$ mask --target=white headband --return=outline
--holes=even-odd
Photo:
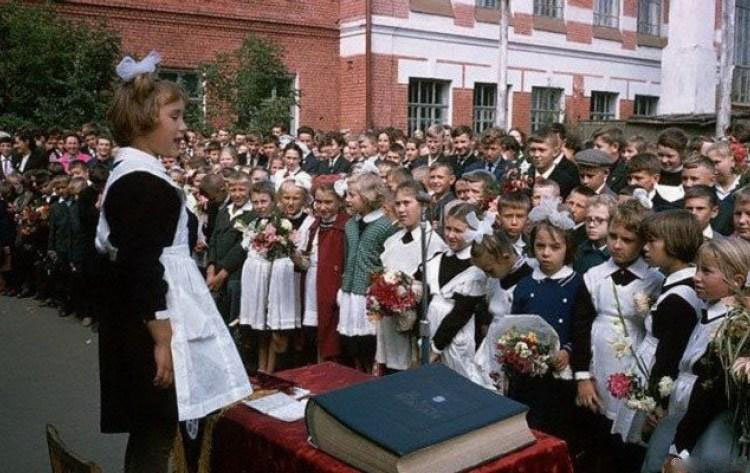
[[[575,223],[570,216],[568,210],[558,211],[558,200],[551,198],[544,198],[538,206],[532,209],[528,216],[529,220],[534,223],[538,223],[545,220],[548,220],[550,224],[562,230],[570,230],[575,228]]]
[[[123,81],[128,82],[132,80],[139,74],[152,73],[156,70],[156,65],[160,63],[161,59],[160,55],[157,51],[153,50],[140,61],[136,62],[132,57],[128,56],[124,57],[116,67],[116,73]]]

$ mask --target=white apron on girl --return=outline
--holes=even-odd
[[[706,314],[706,320],[699,321],[694,328],[679,365],[679,374],[674,383],[669,402],[668,414],[682,417],[687,411],[690,398],[697,376],[693,372],[693,366],[705,353],[710,343],[729,310],[723,302],[719,301],[708,307]]]
[[[611,259],[588,270],[584,275],[584,280],[591,296],[593,305],[597,314],[592,326],[591,341],[592,354],[590,372],[595,382],[597,393],[602,402],[602,412],[609,420],[614,420],[622,402],[609,393],[607,386],[609,376],[615,373],[626,372],[632,367],[634,360],[628,344],[637,350],[645,335],[644,318],[636,312],[634,301],[634,295],[642,293],[653,299],[658,294],[663,278],[662,274],[648,267],[644,260],[640,258],[626,269],[634,274],[637,278],[625,286],[616,286],[616,298],[612,279],[612,275],[621,269]],[[625,339],[623,328],[618,313],[618,301],[630,340]]]
[[[171,347],[178,416],[179,421],[201,418],[214,411],[247,397],[253,392],[247,375],[234,343],[201,274],[190,254],[188,240],[188,220],[183,191],[175,186],[157,159],[134,148],[126,147],[119,151],[116,165],[106,184],[102,198],[104,203],[110,186],[120,178],[132,172],[146,172],[174,186],[182,202],[180,214],[172,246],[164,248],[159,260],[164,268],[164,279],[168,286],[166,297],[166,310],[156,313],[156,319],[169,319],[172,331]],[[103,206],[97,228],[96,246],[99,251],[108,255],[112,261],[116,260],[117,252],[109,240],[110,231]]]
[[[653,323],[652,312],[664,299],[673,294],[677,295],[694,307],[702,307],[702,302],[693,289],[683,284],[680,284],[668,290],[659,296],[645,320],[646,333],[636,352],[636,356],[641,360],[641,366],[645,367],[649,376],[654,363],[656,351],[659,341],[653,334]],[[643,444],[641,433],[646,420],[646,413],[629,408],[622,403],[612,426],[612,433],[619,434],[625,442]],[[664,282],[666,286],[693,276],[695,272],[695,267],[689,267],[671,274]],[[631,372],[639,376],[643,385],[647,385],[648,381],[635,364],[631,368]],[[695,313],[696,318],[700,318],[700,313]]]
[[[289,257],[275,259],[271,266],[270,280],[268,290],[268,313],[265,325],[271,330],[289,330],[301,327],[302,319],[301,273],[294,272],[294,264]],[[302,250],[306,247],[309,231],[314,221],[313,216],[307,216],[295,234],[294,242],[297,248]]]
[[[455,304],[453,299],[454,294],[477,297],[486,294],[486,274],[476,266],[471,266],[454,277],[441,288],[439,284],[439,274],[440,264],[445,253],[434,258],[427,263],[427,281],[432,298],[429,305],[427,316],[430,326],[430,337],[434,337],[443,319],[451,312]],[[450,368],[469,379],[476,379],[474,363],[475,349],[475,330],[474,315],[465,324],[457,333],[451,342],[441,351],[441,361]]]
[[[267,304],[272,263],[252,249],[244,248],[249,251],[242,267],[241,280],[241,289],[239,319],[240,325],[247,325],[256,330],[266,330],[266,324]],[[248,243],[243,240],[242,247],[246,247]]]

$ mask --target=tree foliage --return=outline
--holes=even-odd
[[[290,113],[291,107],[297,104],[298,93],[294,88],[291,75],[282,61],[283,49],[272,41],[250,34],[245,39],[240,48],[230,53],[218,54],[214,60],[201,66],[205,81],[205,90],[211,102],[218,101],[222,104],[217,107],[211,107],[209,113],[209,122],[228,113],[231,117],[235,127],[261,132],[267,132],[273,124],[279,122],[288,123],[291,118]]]
[[[0,128],[13,129],[24,127],[76,127],[86,122],[103,120],[112,95],[115,63],[120,55],[120,38],[102,26],[66,19],[59,15],[47,3],[28,5],[13,1],[0,6]]]

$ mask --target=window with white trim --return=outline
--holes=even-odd
[[[656,36],[660,36],[661,16],[661,0],[638,0],[637,32],[640,33]]]
[[[657,110],[659,97],[655,96],[641,95],[635,95],[634,106],[634,115],[641,116],[653,116],[657,114]]]
[[[474,104],[473,113],[474,111],[473,127],[476,134],[480,133],[486,129],[494,126],[496,118],[497,90],[496,84],[489,84],[475,83],[474,88]]]
[[[181,86],[187,94],[189,102],[186,107],[186,116],[201,117],[205,118],[204,97],[202,81],[199,72],[193,71],[159,68],[158,73],[158,78],[169,80],[174,82]]]
[[[531,121],[531,128],[532,132],[536,132],[548,124],[560,121],[562,109],[561,104],[564,89],[543,87],[532,87]]]
[[[594,25],[598,26],[615,28],[619,28],[619,24],[620,4],[619,0],[595,0],[594,9]]]
[[[590,109],[590,120],[601,121],[614,119],[616,114],[617,95],[616,93],[593,91],[591,92]]]
[[[750,104],[750,0],[736,0],[735,13],[735,36],[734,57],[735,67],[733,75],[733,86],[732,101],[739,103]]]
[[[476,7],[483,8],[490,8],[497,9],[498,7],[498,0],[476,0],[475,5]]]
[[[408,130],[410,134],[417,130],[424,130],[434,124],[443,124],[447,122],[448,110],[448,106],[449,82],[429,79],[415,79],[411,78],[409,82],[408,101]]]
[[[563,8],[564,0],[534,0],[533,10],[533,14],[537,16],[543,16],[563,19]]]

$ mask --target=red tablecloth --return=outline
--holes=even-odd
[[[245,406],[236,406],[225,413],[215,426],[211,459],[212,471],[216,473],[270,473],[274,472],[285,473],[350,473],[358,471],[308,444],[304,421],[286,423],[261,414]],[[533,432],[538,441],[533,445],[471,470],[477,473],[515,472],[520,473],[573,473],[573,468],[565,443],[557,438],[538,432]],[[276,375],[289,380],[315,393],[321,393],[367,380],[371,376],[334,363],[323,363],[318,365],[281,372]]]

